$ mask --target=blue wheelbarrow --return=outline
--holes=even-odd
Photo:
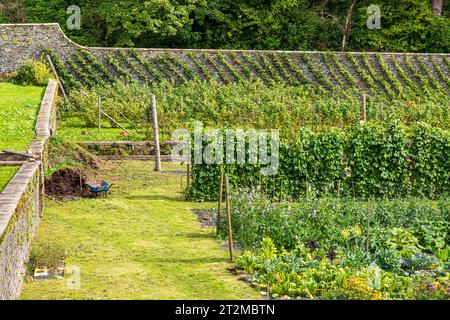
[[[103,197],[107,198],[108,194],[108,192],[112,186],[112,183],[111,185],[106,181],[104,180],[100,182],[99,181],[91,182],[90,181],[85,183],[86,188],[91,192],[93,198],[102,197]]]

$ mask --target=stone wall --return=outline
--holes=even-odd
[[[41,172],[40,167],[40,162],[29,162],[22,165],[18,172],[8,185],[0,195],[0,300],[11,299],[15,299],[20,295],[24,274],[24,264],[28,259],[29,252],[32,240],[39,221],[41,195],[43,191],[40,187]]]
[[[34,58],[38,57],[44,48],[51,48],[64,60],[68,60],[76,49],[82,48],[92,53],[101,60],[104,60],[108,53],[113,51],[120,50],[119,48],[105,48],[85,47],[78,45],[69,39],[64,33],[58,24],[53,23],[49,24],[0,24],[0,74],[14,71],[28,58]],[[220,52],[229,53],[233,52],[242,53],[260,53],[266,51],[252,50],[220,50],[198,49],[157,49],[147,48],[145,49],[137,49],[145,59],[149,60],[162,53],[169,52],[180,58],[186,58],[187,52],[198,52],[213,53]],[[316,58],[321,56],[324,52],[317,52],[307,51],[310,57],[323,73],[329,73],[323,66],[321,60]],[[400,61],[406,55],[403,53],[382,53],[382,55],[387,57],[392,60],[396,60]],[[418,54],[406,54],[409,55],[418,55],[429,58],[429,57],[450,56],[447,54],[422,53]],[[295,57],[304,52],[286,51],[290,56]],[[369,59],[373,60],[373,53],[366,53]],[[355,52],[354,55],[358,56],[363,53]],[[336,53],[343,56],[348,53]]]
[[[45,192],[44,179],[44,165],[46,161],[46,149],[49,138],[55,129],[56,110],[55,99],[58,87],[55,81],[51,80],[48,85],[42,101],[36,125],[36,136],[30,147],[29,152],[33,158],[23,162],[19,170],[0,195],[0,300],[19,298],[25,270],[23,265],[28,259],[32,241],[44,209],[44,196]],[[17,165],[18,161],[10,164]],[[1,165],[8,165],[4,161]]]

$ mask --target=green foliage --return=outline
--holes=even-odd
[[[395,1],[383,0],[367,1],[360,1],[355,14],[355,19],[349,46],[364,51],[413,52],[448,52],[449,47],[448,42],[442,39],[449,38],[449,26],[448,9],[444,8],[444,15],[438,18],[433,16],[430,1],[416,0],[403,0]],[[366,21],[368,17],[366,13],[367,7],[372,4],[377,5],[381,8],[381,29],[377,30],[369,30],[366,26]]]
[[[125,84],[119,82],[114,84],[95,88],[95,93],[100,95],[104,101],[109,101],[102,106],[108,114],[114,114],[115,119],[141,128],[147,126],[145,113],[150,103],[150,93],[156,94],[158,102],[158,116],[162,132],[169,135],[174,129],[191,128],[195,120],[202,121],[206,127],[238,127],[243,129],[252,128],[279,128],[283,136],[294,138],[298,135],[298,127],[306,127],[315,131],[335,127],[345,128],[359,123],[361,99],[349,94],[342,96],[341,92],[322,93],[310,85],[300,86],[290,86],[283,84],[266,85],[259,81],[243,80],[239,83],[222,84],[214,81],[208,83],[197,79],[175,86],[167,82],[155,83],[148,87],[139,85],[135,83]],[[446,107],[444,97],[436,96],[420,100],[412,94],[396,99],[390,99],[381,95],[367,98],[367,116],[373,123],[382,123],[397,120],[406,125],[422,121],[426,122],[433,126],[447,128],[450,122],[450,110]],[[90,114],[81,117],[97,117],[96,103],[93,98]],[[70,94],[75,105],[80,98],[80,92],[76,89]]]
[[[0,22],[59,22],[72,39],[86,45],[97,46],[212,48],[304,50],[337,50],[341,49],[342,33],[338,23],[343,24],[351,1],[274,0],[263,2],[244,0],[192,0],[175,2],[166,0],[154,1],[119,1],[112,3],[106,0],[78,0],[76,4],[81,5],[82,17],[82,30],[67,30],[66,24],[67,16],[65,10],[69,4],[64,0],[56,0],[49,3],[43,0],[2,0],[3,9],[0,15]],[[355,51],[428,52],[448,52],[449,24],[449,5],[444,1],[443,14],[439,18],[432,15],[430,1],[418,0],[403,0],[393,2],[389,0],[361,0],[356,3],[355,11],[352,16],[347,49]],[[365,24],[368,18],[367,7],[372,4],[380,6],[382,15],[381,30],[369,30]]]
[[[222,170],[228,173],[232,182],[240,187],[260,187],[267,196],[279,199],[297,199],[302,196],[321,197],[325,195],[342,196],[351,196],[356,198],[379,197],[395,198],[409,195],[436,198],[448,195],[450,190],[449,167],[448,155],[450,148],[450,136],[448,131],[423,124],[415,124],[406,129],[395,121],[386,125],[368,124],[351,125],[348,130],[340,129],[323,130],[319,132],[303,129],[297,130],[297,134],[289,138],[281,139],[279,154],[279,169],[274,177],[260,175],[261,164],[253,165],[228,165],[224,166],[200,164],[192,164],[192,183],[188,195],[197,200],[215,200],[219,174]]]
[[[372,201],[370,209],[366,203],[345,199],[328,198],[319,200],[303,199],[296,203],[273,203],[259,193],[240,190],[231,196],[231,218],[234,238],[245,251],[237,259],[236,266],[244,272],[249,283],[261,290],[262,294],[275,298],[284,296],[315,299],[448,299],[450,243],[449,199],[438,202],[414,199]],[[227,237],[226,221],[218,227],[220,237]]]
[[[428,196],[432,196],[446,190],[450,190],[450,163],[449,161],[450,139],[448,131],[437,129],[425,124],[419,124],[413,128],[411,146],[410,144],[411,177],[412,187],[419,195]]]
[[[231,201],[231,217],[233,232],[233,238],[245,249],[255,248],[263,237],[270,237],[278,248],[294,249],[299,243],[315,248],[319,247],[327,252],[341,248],[366,251],[368,243],[369,251],[374,254],[381,250],[396,250],[407,257],[420,252],[435,253],[449,244],[449,225],[447,221],[450,217],[449,200],[433,201],[420,199],[388,200],[372,200],[370,213],[367,202],[346,198],[340,199],[327,197],[319,199],[303,198],[294,203],[278,202],[266,198],[262,191],[254,191],[240,189],[232,194]],[[227,228],[226,221],[221,221],[219,228],[219,236],[227,237]]]
[[[51,59],[60,78],[64,87],[67,91],[79,89],[81,86],[81,84],[78,79],[76,79],[72,73],[66,68],[63,62],[59,56],[53,51],[49,49],[45,49],[43,53],[43,55],[44,55],[48,54]]]
[[[273,298],[284,298],[291,297],[300,299],[353,300],[409,299],[444,300],[449,298],[448,286],[450,285],[448,272],[430,271],[438,262],[435,258],[425,255],[415,255],[409,262],[411,269],[416,272],[407,274],[384,270],[377,265],[357,262],[357,256],[363,257],[365,254],[348,251],[332,258],[323,254],[320,250],[308,249],[301,245],[290,251],[283,250],[280,254],[269,258],[263,253],[270,239],[264,239],[265,244],[260,249],[253,252],[249,251],[244,252],[236,261],[236,266],[247,274],[247,279],[250,284],[260,290],[261,294],[268,295]],[[356,261],[356,265],[349,267],[348,260]]]
[[[351,180],[356,194],[367,196],[371,195],[390,196],[403,196],[402,192],[408,193],[408,177],[409,173],[408,154],[408,139],[404,130],[395,123],[385,128],[368,124],[356,126],[350,129],[346,147],[346,153],[349,167],[351,168]]]
[[[60,202],[46,201],[45,215],[40,224],[33,246],[40,251],[49,246],[51,250],[57,246],[67,250],[66,265],[76,265],[80,267],[82,284],[80,290],[68,290],[64,281],[58,280],[34,281],[25,283],[21,295],[22,300],[56,299],[180,299],[258,299],[258,294],[227,272],[226,268],[230,266],[227,260],[227,253],[215,238],[213,233],[199,224],[194,214],[186,214],[195,209],[205,209],[209,206],[183,201],[180,195],[180,176],[175,174],[162,174],[154,171],[153,162],[131,161],[119,162],[113,161],[97,170],[95,174],[115,183],[115,187],[107,200],[80,199]],[[182,170],[181,165],[164,162],[162,166],[163,172]],[[99,281],[99,269],[105,277],[105,281]]]
[[[47,65],[37,60],[26,60],[22,66],[16,71],[11,80],[15,83],[26,86],[28,85],[39,86],[43,86],[47,85],[49,79],[53,77],[53,76]]]

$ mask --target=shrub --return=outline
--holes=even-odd
[[[60,243],[54,242],[47,242],[43,243],[36,243],[32,248],[31,253],[30,251],[29,265],[32,270],[37,267],[46,267],[49,269],[56,269],[66,257],[66,252],[64,248]]]
[[[19,68],[13,76],[13,82],[23,85],[28,85],[43,86],[47,85],[48,81],[52,76],[51,72],[48,68],[46,64],[36,60],[26,60],[24,64]]]

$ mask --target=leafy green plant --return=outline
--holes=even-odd
[[[159,82],[163,81],[163,78],[160,73],[149,61],[145,60],[142,56],[138,51],[134,49],[130,49],[129,53],[142,65],[146,68],[146,69],[157,82]]]
[[[227,57],[221,52],[220,52],[216,54],[216,56],[220,62],[224,65],[227,71],[233,76],[235,82],[236,81],[242,81],[242,77],[240,73],[236,71],[236,70],[230,63],[227,59]]]
[[[26,60],[22,66],[15,72],[12,78],[13,82],[19,84],[26,86],[27,85],[43,86],[47,85],[49,79],[54,77],[48,68],[47,65],[37,60]]]
[[[344,77],[348,83],[348,84],[353,86],[357,86],[359,85],[359,81],[343,66],[339,58],[336,54],[331,54],[331,57],[336,66],[339,71]]]
[[[449,190],[449,170],[445,155],[449,148],[449,135],[447,131],[422,124],[417,124],[407,128],[403,126],[396,120],[386,125],[380,125],[369,123],[350,126],[349,130],[331,129],[316,132],[307,129],[299,130],[294,136],[282,137],[280,142],[279,159],[280,167],[275,177],[259,177],[260,166],[242,166],[229,164],[226,168],[233,182],[242,188],[259,187],[270,197],[295,200],[303,196],[323,197],[327,195],[342,196],[351,196],[355,198],[421,196],[432,198],[446,197]],[[218,172],[223,169],[219,166],[192,164],[192,183],[187,195],[197,200],[215,200]]]
[[[57,71],[64,86],[65,90],[69,91],[78,89],[82,86],[78,79],[76,79],[72,73],[65,67],[63,62],[60,58],[54,51],[49,49],[45,49],[43,52],[43,56],[48,54],[52,61]]]

